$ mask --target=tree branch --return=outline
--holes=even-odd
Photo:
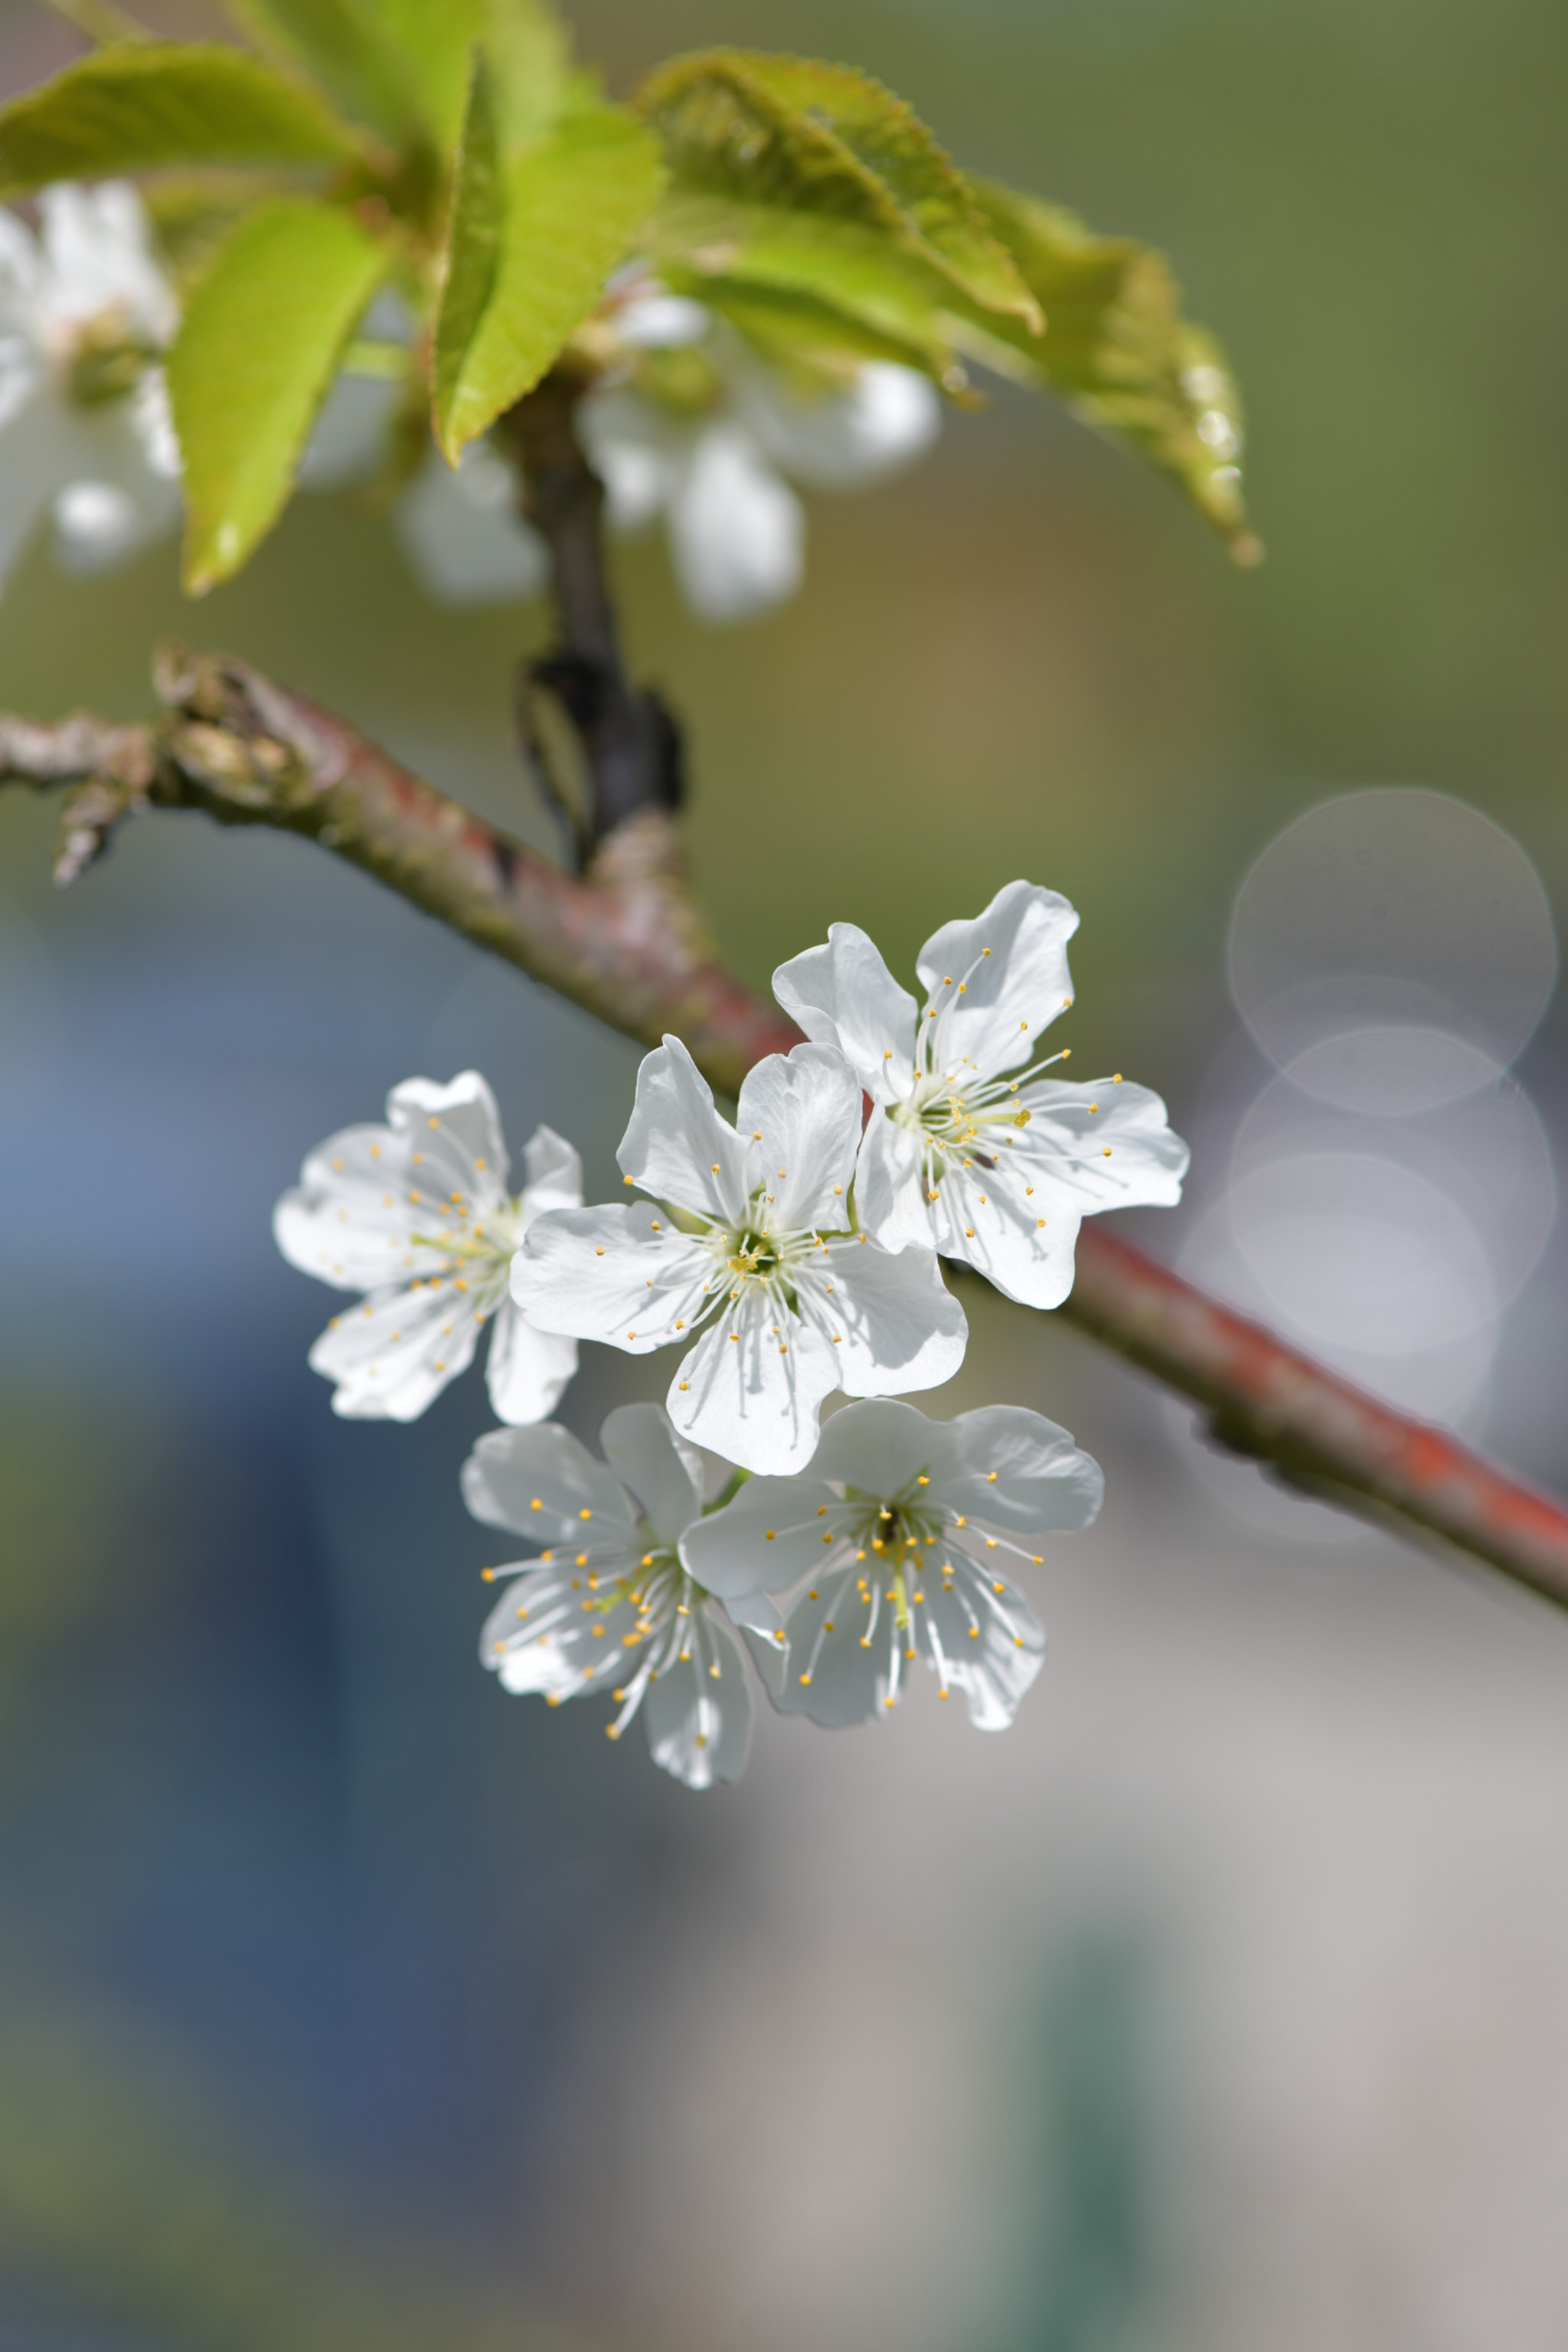
[[[668,814],[646,805],[608,834],[581,877],[567,875],[406,771],[343,721],[233,660],[172,649],[161,654],[154,675],[168,712],[144,726],[116,726],[82,713],[51,725],[0,718],[0,780],[68,790],[58,874],[67,880],[104,849],[117,823],[141,809],[196,809],[226,824],[265,824],[314,838],[475,941],[645,1045],[676,1030],[716,1087],[732,1096],[753,1061],[798,1042],[795,1027],[723,969],[687,885]],[[1389,1517],[1443,1537],[1553,1601],[1568,1605],[1568,1510],[1506,1476],[1441,1432],[1397,1414],[1211,1299],[1104,1228],[1086,1224],[1078,1241],[1076,1286],[1060,1316],[1203,1408],[1219,1442],[1264,1462],[1288,1481],[1382,1524]]]

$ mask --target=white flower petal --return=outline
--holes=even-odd
[[[731,1301],[680,1365],[666,1401],[671,1420],[681,1434],[754,1473],[782,1475],[805,1467],[816,1449],[820,1403],[840,1382],[839,1350],[754,1289]]]
[[[1094,1522],[1103,1500],[1104,1478],[1099,1465],[1076,1446],[1068,1432],[1027,1408],[996,1404],[962,1414],[950,1423],[935,1425],[939,1433],[929,1470],[944,1508],[1026,1535],[1080,1530]]]
[[[717,1112],[710,1089],[680,1039],[667,1034],[662,1045],[646,1055],[638,1069],[633,1114],[616,1155],[620,1168],[639,1188],[667,1201],[729,1224],[740,1225],[745,1220],[750,1187],[748,1180],[749,1147]]]
[[[524,1425],[543,1420],[553,1409],[577,1369],[577,1343],[569,1337],[535,1330],[509,1297],[503,1297],[493,1314],[485,1379],[492,1407],[501,1423]]]
[[[856,1205],[860,1223],[886,1249],[897,1251],[914,1244],[944,1255],[951,1254],[948,1219],[940,1203],[929,1201],[921,1146],[911,1129],[889,1116],[880,1103],[875,1103],[861,1141],[856,1173]]]
[[[889,1500],[912,1486],[920,1473],[930,1470],[933,1456],[951,1445],[947,1433],[951,1424],[935,1421],[910,1405],[893,1400],[873,1399],[847,1404],[828,1420],[813,1468],[814,1477],[845,1483],[866,1495]]]
[[[784,1593],[820,1568],[827,1549],[824,1535],[837,1536],[840,1511],[837,1496],[817,1474],[835,1428],[849,1412],[868,1411],[868,1407],[847,1407],[829,1420],[807,1476],[765,1476],[751,1478],[726,1507],[687,1528],[679,1551],[689,1576],[733,1609],[757,1592]]]
[[[804,951],[775,970],[773,981],[774,997],[811,1039],[837,1047],[852,1066],[863,1088],[880,1103],[901,1100],[909,1094],[916,1024],[915,1000],[895,982],[878,950],[866,933],[854,924],[834,923],[825,943]]]
[[[769,1659],[765,1643],[752,1644],[771,1698],[781,1714],[804,1714],[826,1728],[839,1728],[877,1719],[889,1711],[886,1702],[894,1690],[891,1673],[893,1647],[899,1632],[885,1593],[873,1608],[858,1597],[855,1564],[839,1562],[815,1589],[802,1595],[785,1617],[786,1648],[782,1661]]]
[[[807,485],[841,489],[877,480],[910,462],[931,446],[940,433],[942,410],[939,394],[927,378],[915,370],[889,362],[871,362],[860,367],[849,392],[814,398],[801,397],[773,373],[748,375],[741,391],[741,413],[767,456],[785,472]]]
[[[637,1203],[549,1213],[531,1223],[511,1264],[510,1294],[537,1328],[597,1340],[632,1353],[647,1353],[695,1329],[714,1301],[708,1289],[716,1264],[710,1249],[675,1230],[658,1202]]]
[[[1046,1633],[1032,1608],[1016,1587],[952,1551],[947,1555],[953,1572],[949,1579],[928,1568],[922,1580],[923,1601],[912,1614],[924,1617],[921,1648],[934,1664],[933,1647],[941,1651],[939,1675],[965,1694],[971,1723],[978,1729],[995,1731],[1010,1727],[1018,1705],[1041,1671],[1046,1645]]]
[[[1030,1120],[1009,1156],[1036,1185],[1047,1187],[1084,1213],[1134,1205],[1169,1205],[1178,1202],[1190,1157],[1189,1146],[1170,1129],[1165,1104],[1155,1092],[1127,1081],[1104,1079],[1080,1086],[1041,1081],[1021,1087],[1017,1101],[1030,1111]]]
[[[656,1764],[694,1790],[739,1780],[745,1769],[752,1734],[752,1707],[741,1644],[716,1610],[705,1609],[697,1613],[700,1630],[691,1643],[689,1658],[684,1655],[649,1684],[641,1707],[650,1752]]]
[[[1073,995],[1066,948],[1079,920],[1069,902],[1058,894],[1022,880],[1005,885],[978,919],[950,922],[936,932],[921,950],[917,968],[930,1003],[941,1005],[939,1059],[942,1069],[957,1068],[963,1058],[984,1074],[1005,1071],[1032,1056],[1036,1040]]]
[[[462,468],[456,474],[434,450],[393,511],[394,527],[405,554],[425,591],[435,600],[456,607],[509,601],[535,593],[549,579],[550,559],[542,539],[515,512],[515,488],[503,459],[477,441],[465,452]]]
[[[179,317],[174,296],[153,256],[147,218],[139,194],[132,184],[121,179],[87,186],[63,183],[43,189],[38,196],[43,247],[49,280],[45,300],[52,318],[83,321],[117,306],[127,313],[127,324],[162,344],[172,337]]]
[[[1005,1295],[1039,1309],[1057,1307],[1069,1294],[1074,1277],[1074,1250],[1081,1219],[1078,1205],[1058,1192],[1048,1197],[1037,1184],[1032,1198],[1026,1186],[1034,1171],[1012,1166],[1005,1170],[950,1164],[942,1176],[937,1202],[925,1202],[935,1246],[942,1254],[971,1264]]]
[[[596,1552],[609,1550],[633,1557],[641,1550],[634,1514],[613,1470],[595,1458],[570,1433],[553,1423],[490,1432],[479,1439],[464,1465],[461,1480],[463,1498],[471,1515],[486,1524],[510,1528],[550,1548],[590,1542]]]
[[[621,306],[615,314],[615,331],[619,341],[637,349],[666,349],[689,347],[705,339],[711,323],[711,314],[704,305],[687,297],[673,295],[654,284],[647,292]]]
[[[381,1293],[346,1310],[323,1332],[310,1352],[310,1368],[338,1383],[331,1403],[340,1416],[410,1421],[416,1418],[472,1359],[480,1330],[473,1296],[460,1297],[452,1285],[429,1286],[417,1291],[407,1288]]]
[[[806,1044],[785,1055],[768,1055],[752,1067],[742,1083],[737,1109],[740,1136],[757,1139],[757,1174],[763,1186],[771,1225],[776,1230],[808,1231],[820,1224],[842,1228],[847,1216],[845,1197],[853,1177],[860,1131],[861,1085],[842,1054],[826,1045]]]
[[[738,620],[784,600],[797,590],[804,573],[805,516],[797,497],[761,457],[749,436],[738,425],[720,422],[702,431],[679,470],[669,504],[669,528],[674,565],[689,602],[700,616],[714,623]]]
[[[963,1308],[943,1286],[936,1257],[914,1246],[894,1255],[866,1237],[838,1240],[802,1267],[795,1285],[801,1315],[828,1343],[837,1365],[837,1384],[853,1397],[894,1394],[937,1386],[957,1372],[964,1355],[969,1328]]]
[[[573,1145],[547,1125],[541,1124],[525,1146],[523,1155],[526,1181],[521,1201],[524,1220],[552,1209],[581,1206],[584,1192],[581,1158]]]
[[[667,506],[697,434],[690,423],[664,410],[627,386],[614,386],[587,393],[576,410],[576,429],[592,467],[605,488],[609,520],[616,530],[629,531],[641,528]]]
[[[274,1211],[273,1232],[283,1256],[300,1270],[341,1288],[378,1292],[405,1272],[422,1276],[445,1272],[446,1261],[438,1251],[412,1238],[421,1215],[432,1208],[431,1188],[421,1185],[418,1203],[408,1200],[406,1153],[402,1139],[384,1127],[364,1126],[341,1130],[312,1152],[303,1164],[300,1186],[282,1195]]]
[[[387,1117],[394,1129],[416,1141],[431,1171],[425,1182],[452,1175],[470,1194],[503,1196],[510,1174],[510,1160],[493,1092],[479,1072],[468,1069],[444,1086],[420,1076],[402,1083],[387,1097]]]
[[[638,1402],[617,1408],[609,1414],[601,1428],[601,1444],[607,1461],[645,1512],[656,1537],[662,1545],[676,1545],[686,1529],[702,1514],[702,1466],[700,1456],[678,1439],[666,1414],[656,1404]]]
[[[628,1634],[635,1637],[640,1612],[626,1594],[608,1588],[601,1594],[589,1591],[584,1574],[555,1565],[527,1570],[510,1583],[482,1628],[480,1662],[497,1673],[505,1688],[515,1695],[542,1695],[557,1701],[590,1695],[595,1689],[614,1685],[626,1669]]]

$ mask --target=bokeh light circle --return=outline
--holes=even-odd
[[[1239,890],[1230,929],[1229,976],[1235,1003],[1263,1051],[1303,1089],[1340,1108],[1399,1118],[1459,1098],[1510,1064],[1541,1017],[1556,977],[1556,949],[1549,901],[1529,857],[1509,834],[1468,804],[1429,789],[1386,787],[1342,794],[1309,811],[1276,837],[1255,862]]]

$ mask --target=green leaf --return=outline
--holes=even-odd
[[[445,449],[463,384],[464,371],[495,287],[501,233],[501,183],[492,74],[483,53],[476,50],[456,171],[440,306],[436,324],[432,365],[432,405],[437,438]]]
[[[670,192],[650,223],[651,247],[661,275],[673,289],[723,308],[745,299],[809,305],[826,320],[837,320],[847,352],[868,341],[898,346],[900,354],[941,380],[950,375],[957,360],[946,310],[954,289],[875,229],[833,216]]]
[[[543,132],[558,112],[566,83],[570,47],[559,20],[542,0],[362,0],[386,37],[406,61],[426,119],[444,151],[457,143],[464,119],[473,48],[482,43],[495,72],[500,142],[508,146]]]
[[[447,280],[438,326],[435,406],[436,436],[449,462],[542,377],[574,331],[599,301],[606,278],[624,256],[658,193],[660,168],[656,142],[643,127],[618,109],[597,105],[570,115],[548,136],[497,164],[495,122],[465,144],[454,199]],[[488,269],[486,299],[476,309],[475,291]],[[476,76],[476,93],[489,78]]]
[[[1047,332],[1038,341],[1018,333],[1010,323],[970,308],[953,325],[965,348],[1001,372],[1055,391],[1085,420],[1129,444],[1180,484],[1196,506],[1226,537],[1238,562],[1256,562],[1262,550],[1247,527],[1241,480],[1242,412],[1239,394],[1217,343],[1182,314],[1180,290],[1163,257],[1133,240],[1098,237],[1072,215],[996,184],[980,183],[977,190],[997,235],[1006,243],[1047,314]]]
[[[286,197],[266,204],[241,222],[192,294],[168,363],[171,399],[184,461],[187,523],[184,564],[186,586],[196,594],[237,572],[276,519],[289,493],[297,463],[347,340],[394,257],[344,213],[309,197]]]
[[[992,232],[970,184],[905,102],[853,68],[746,52],[715,51],[679,59],[655,72],[639,95],[638,104],[663,139],[675,189],[766,213],[803,215],[851,225],[925,263],[975,305],[1038,330],[1039,308],[1008,251]]]
[[[0,194],[12,194],[61,179],[97,177],[163,165],[220,163],[284,164],[340,163],[355,152],[352,136],[310,89],[277,73],[257,58],[217,46],[148,43],[106,47],[78,61],[53,79],[0,110]]]
[[[372,127],[397,146],[405,142],[420,124],[421,117],[407,61],[369,12],[352,0],[227,0],[228,13],[258,47],[284,64],[302,68],[322,85],[347,115]]]

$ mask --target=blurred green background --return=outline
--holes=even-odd
[[[1138,1384],[1054,1329],[1031,1349],[981,1316],[957,1404],[1012,1393],[1068,1421],[1111,1468],[1113,1506],[1046,1597],[1056,1648],[1031,1730],[992,1744],[933,1719],[840,1742],[766,1735],[740,1792],[695,1801],[583,1725],[508,1706],[471,1667],[480,1551],[455,1501],[455,1470],[485,1413],[470,1381],[413,1433],[334,1424],[302,1355],[325,1310],[270,1254],[266,1213],[309,1145],[414,1070],[489,1069],[519,1143],[538,1117],[576,1134],[603,1188],[636,1055],[296,844],[148,824],[64,901],[47,883],[53,812],[10,794],[0,807],[0,1026],[7,1313],[0,1349],[0,2347],[37,2347],[815,2344],[1115,2352],[1117,2347],[1557,2347],[1568,2294],[1554,2220],[1568,2156],[1563,2027],[1568,1641],[1556,1624],[1371,1539],[1321,1553],[1229,1524],[1193,1485]],[[1079,905],[1074,1055],[1157,1085],[1189,1128],[1228,1031],[1225,927],[1247,863],[1290,816],[1336,788],[1419,782],[1471,801],[1518,835],[1560,906],[1567,897],[1566,17],[1542,0],[1316,0],[1265,10],[1227,0],[592,0],[576,23],[617,91],[668,52],[721,39],[851,58],[909,96],[958,156],[1163,247],[1244,384],[1261,571],[1242,575],[1167,488],[1056,413],[1005,389],[908,478],[813,508],[807,589],[778,617],[718,633],[685,614],[656,538],[620,551],[629,645],[691,730],[691,846],[728,955],[754,983],[837,918],[861,921],[900,966],[936,924],[1026,873]],[[509,744],[510,667],[545,631],[537,607],[455,615],[423,602],[381,520],[344,499],[304,499],[238,583],[190,607],[168,547],[108,581],[67,583],[36,551],[0,602],[0,708],[143,711],[156,637],[224,645],[342,709],[433,777],[551,845]],[[1506,1330],[1491,1438],[1542,1477],[1563,1476],[1558,1258]],[[0,75],[21,87],[79,46],[43,9],[0,10]],[[647,1372],[617,1362],[584,1374],[566,1415],[584,1433]],[[1548,1124],[1561,1114],[1561,1025],[1549,1014],[1527,1068]]]

